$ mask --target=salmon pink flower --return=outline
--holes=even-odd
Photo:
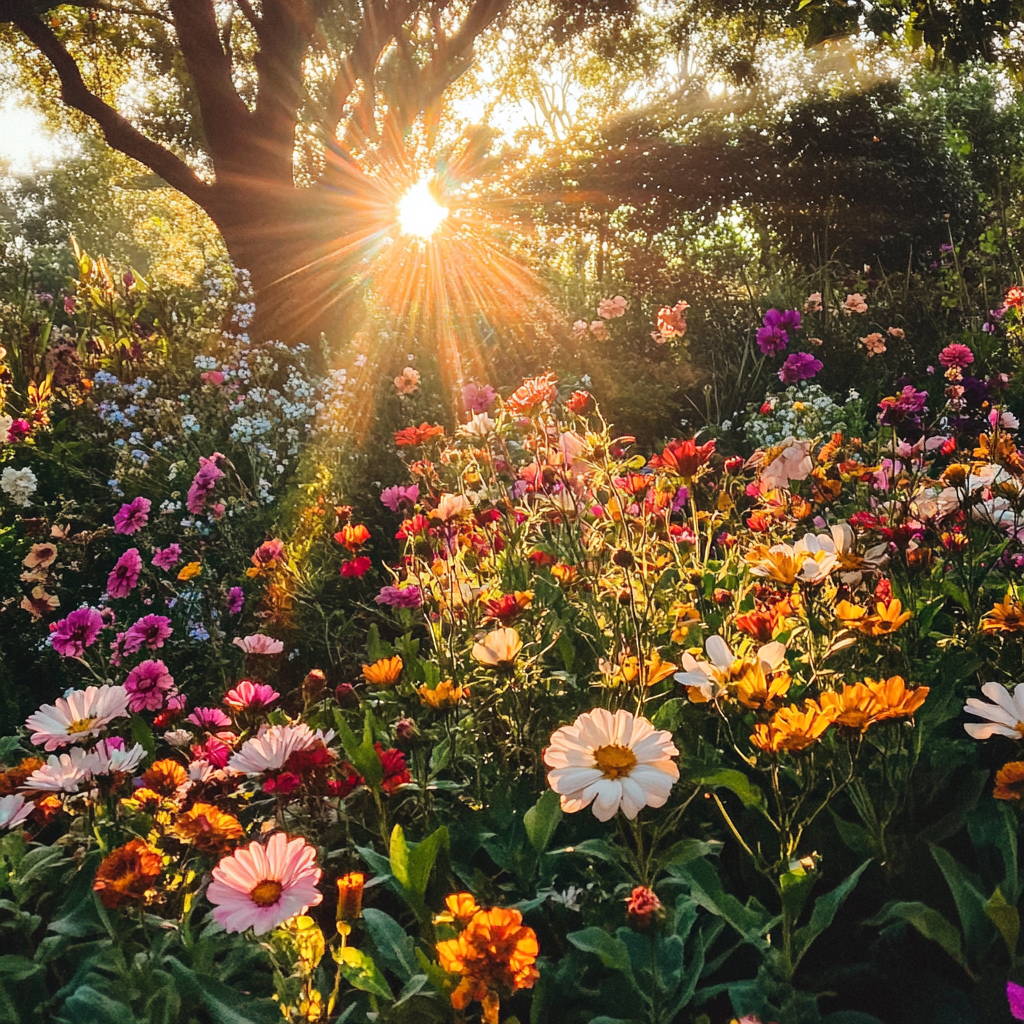
[[[843,311],[846,315],[857,314],[861,314],[867,312],[868,308],[866,301],[866,297],[861,293],[853,293],[847,295],[843,305]]]
[[[241,711],[253,708],[263,708],[268,707],[278,699],[280,694],[267,684],[250,680],[242,680],[225,695],[223,702],[234,711]]]
[[[236,638],[231,642],[248,655],[264,655],[268,656],[280,654],[283,650],[283,644],[281,640],[270,637],[264,634],[254,634],[241,638]]]
[[[394,378],[394,384],[399,395],[409,395],[414,393],[419,388],[421,380],[421,376],[419,372],[413,368],[407,366],[400,375]]]
[[[624,296],[619,295],[612,298],[604,298],[599,301],[597,313],[604,320],[624,316],[628,303]]]

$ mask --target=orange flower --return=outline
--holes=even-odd
[[[1024,309],[1024,288],[1015,285],[1010,287],[1006,293],[1005,304],[1008,308],[1016,308],[1020,310]]]
[[[532,591],[516,591],[512,594],[504,594],[484,602],[484,609],[486,613],[486,619],[499,621],[504,625],[509,625],[523,611],[531,606],[534,595]]]
[[[693,439],[678,439],[668,443],[660,455],[653,455],[649,463],[652,468],[666,470],[674,473],[686,480],[692,479],[700,467],[706,464],[715,450],[716,441],[713,439],[698,447]]]
[[[403,660],[398,654],[389,658],[383,658],[371,665],[362,665],[362,672],[364,679],[370,684],[384,688],[394,686],[399,680],[403,667]]]
[[[200,561],[193,561],[185,565],[178,573],[177,578],[180,581],[187,581],[199,575],[202,570]]]
[[[454,923],[464,928],[480,909],[471,893],[464,892],[449,895],[445,900],[447,911],[434,917],[434,923]]]
[[[162,809],[167,805],[173,807],[173,802],[169,801],[160,794],[143,786],[135,789],[130,797],[123,798],[120,803],[123,808],[148,814],[154,814]]]
[[[6,796],[15,794],[33,772],[42,767],[44,763],[41,758],[29,757],[22,760],[18,765],[0,773],[0,796]]]
[[[827,691],[821,694],[819,701],[822,709],[835,712],[834,721],[836,725],[865,732],[869,726],[877,720],[876,715],[877,707],[873,693],[862,683],[844,685],[842,692]]]
[[[1001,602],[996,603],[992,609],[982,617],[981,631],[990,633],[1001,632],[1011,633],[1024,631],[1024,606],[1008,592]]]
[[[791,678],[787,672],[765,673],[763,663],[757,659],[743,659],[736,681],[736,697],[744,706],[755,709],[773,710],[778,707],[790,688]]]
[[[551,574],[557,581],[564,586],[568,586],[575,582],[579,575],[579,571],[576,567],[561,563],[557,563],[551,566]]]
[[[99,894],[100,902],[109,909],[116,909],[133,902],[142,902],[162,871],[162,859],[160,853],[154,850],[141,840],[135,839],[114,850],[104,858],[97,871],[92,888]]]
[[[923,704],[929,692],[929,687],[921,686],[912,689],[908,689],[903,678],[899,676],[893,676],[886,680],[865,679],[865,685],[872,695],[878,709],[875,716],[878,721],[895,718],[911,717]]]
[[[542,404],[550,404],[557,397],[556,379],[553,374],[549,373],[543,376],[527,379],[520,386],[505,402],[505,407],[511,414],[520,414],[527,413]]]
[[[395,444],[399,447],[414,447],[422,445],[433,438],[442,436],[444,432],[443,426],[437,425],[430,425],[424,422],[418,427],[410,427],[397,431],[394,436]]]
[[[457,705],[469,692],[469,688],[455,685],[450,678],[439,682],[433,690],[426,685],[418,686],[417,691],[422,704],[435,710],[445,711],[454,709]]]
[[[226,853],[233,843],[243,837],[244,831],[237,818],[208,803],[198,802],[179,816],[174,827],[174,833],[178,839],[193,846],[202,853],[220,855]]]
[[[996,799],[1005,800],[1024,801],[1024,761],[1014,761],[1006,764],[997,771],[993,795]]]
[[[188,773],[182,765],[171,759],[163,759],[155,762],[141,777],[143,785],[149,789],[163,796],[175,796],[180,794],[189,783]]]
[[[903,612],[900,600],[895,598],[887,602],[876,602],[876,615],[870,616],[857,628],[871,636],[880,636],[889,634],[894,632],[913,617],[911,611]]]
[[[520,911],[504,908],[494,908],[487,910],[478,910],[458,937],[437,943],[439,963],[447,973],[462,975],[462,980],[451,995],[452,1006],[458,1010],[465,1010],[474,1000],[482,1003],[484,1024],[497,1024],[501,997],[523,988],[531,988],[539,976],[535,964],[539,950],[535,931],[523,925]]]
[[[860,624],[867,618],[868,612],[867,608],[853,604],[846,600],[841,600],[835,607],[834,612],[835,616],[845,626],[849,628],[856,629],[860,628]]]
[[[783,751],[794,753],[802,751],[817,741],[833,722],[836,712],[834,708],[824,709],[812,699],[805,703],[803,710],[793,706],[784,707],[775,713],[769,723],[757,723],[750,739],[751,743],[764,752],[773,754]]]
[[[346,525],[334,535],[334,539],[350,551],[355,552],[365,544],[371,537],[370,532],[365,525]]]
[[[365,875],[360,872],[350,872],[337,880],[339,895],[336,919],[341,922],[356,920],[362,916],[362,899],[365,881]]]

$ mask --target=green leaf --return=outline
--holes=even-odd
[[[393,1002],[394,996],[384,977],[371,957],[354,947],[344,947],[334,951],[333,955],[339,966],[340,972],[353,987]]]
[[[523,821],[529,842],[538,855],[546,850],[562,817],[559,795],[550,789],[544,793],[533,807],[526,811]]]
[[[57,1024],[121,1024],[136,1024],[136,1019],[130,1007],[105,995],[89,985],[80,985],[64,1003],[61,1009],[61,1015],[55,1018]]]
[[[588,839],[578,844],[549,852],[549,857],[564,854],[580,854],[604,861],[617,864],[621,862],[621,853],[605,839]]]
[[[864,923],[879,926],[894,920],[906,921],[925,937],[937,943],[958,965],[965,966],[961,935],[958,929],[937,911],[923,903],[916,902],[898,902],[887,904],[877,916]]]
[[[773,918],[759,906],[745,906],[735,897],[724,891],[714,866],[705,857],[683,865],[674,865],[669,868],[670,873],[680,878],[689,885],[691,897],[695,903],[729,923],[745,940],[760,949],[768,948],[764,934],[778,922],[779,918]]]
[[[448,829],[443,825],[415,847],[410,847],[405,838],[404,831],[400,825],[396,825],[392,832],[389,852],[391,873],[410,906],[421,921],[428,921],[431,914],[423,901],[432,869],[442,846],[447,849],[449,844]]]
[[[366,930],[370,937],[384,966],[392,971],[406,985],[418,970],[413,941],[393,918],[381,911],[373,908],[366,908],[363,913],[363,919]]]
[[[633,981],[632,967],[628,949],[622,941],[596,926],[592,926],[567,935],[568,940],[579,950],[596,955],[605,967],[620,971]]]
[[[41,965],[22,955],[10,954],[0,956],[0,977],[11,983],[24,980],[37,972],[41,969]]]
[[[998,886],[984,908],[986,915],[993,921],[1006,943],[1011,959],[1015,957],[1020,933],[1020,917],[1017,908],[1008,904]]]
[[[794,923],[798,920],[818,876],[816,871],[808,871],[802,868],[783,873],[780,877],[781,900],[784,910],[789,916],[789,920]]]
[[[380,786],[383,779],[383,768],[374,746],[372,735],[369,742],[359,740],[346,721],[340,710],[335,710],[335,723],[342,745],[352,764],[363,777],[368,785],[375,788]],[[369,716],[366,723],[369,724]]]
[[[992,923],[986,912],[986,899],[976,878],[964,868],[943,848],[931,845],[932,855],[946,879],[956,904],[966,945],[969,950],[983,950],[989,941]]]
[[[281,1018],[280,1008],[275,1001],[247,996],[217,979],[192,970],[173,957],[168,957],[166,962],[181,992],[191,994],[198,994],[205,1009],[215,1024],[280,1024]]]
[[[718,769],[690,777],[694,784],[711,788],[726,788],[735,794],[747,808],[763,809],[766,805],[765,797],[763,791],[751,782],[745,774],[735,769]]]
[[[130,729],[133,742],[140,745],[145,749],[147,756],[152,756],[156,748],[156,743],[152,730],[146,721],[139,715],[133,715],[130,721]]]
[[[430,771],[432,775],[439,773],[445,769],[450,762],[452,750],[449,738],[446,735],[433,749],[430,760]]]
[[[832,923],[838,911],[857,884],[861,876],[871,862],[869,859],[863,863],[832,891],[816,899],[810,922],[795,932],[793,938],[793,969],[797,966],[811,945]]]

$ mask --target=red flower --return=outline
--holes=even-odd
[[[357,525],[346,525],[338,532],[334,534],[334,539],[350,551],[355,552],[367,542],[371,536],[370,532],[363,524]]]
[[[1007,292],[1005,301],[1006,307],[1011,308],[1024,309],[1024,288],[1017,286],[1012,286]]]
[[[746,461],[740,456],[733,456],[726,459],[724,465],[726,472],[731,473],[738,473],[743,467]]]
[[[366,556],[360,556],[342,564],[340,568],[340,573],[342,577],[351,578],[360,578],[368,572],[372,565],[371,559]]]
[[[398,447],[414,447],[424,444],[429,440],[444,435],[444,427],[439,425],[430,425],[424,422],[418,427],[410,427],[397,431],[394,436],[394,441]]]
[[[636,886],[626,901],[626,910],[631,921],[640,929],[645,929],[656,923],[662,910],[662,904],[658,896],[651,890],[642,886]]]
[[[698,447],[692,439],[676,439],[667,445],[660,456],[655,454],[651,459],[650,464],[653,468],[664,469],[674,472],[686,479],[692,478],[700,467],[706,463],[714,452],[716,443],[713,439]]]
[[[379,742],[374,745],[384,771],[384,777],[381,784],[384,791],[389,794],[393,794],[403,784],[411,782],[411,774],[407,767],[404,752],[393,748],[385,750]]]
[[[591,396],[587,392],[580,390],[576,390],[565,403],[566,407],[570,412],[578,415],[582,413],[586,408]]]
[[[430,525],[429,519],[421,514],[416,515],[403,521],[399,530],[396,534],[396,539],[405,540],[417,535],[427,533]]]

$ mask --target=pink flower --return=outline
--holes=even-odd
[[[200,374],[201,379],[206,382],[218,386],[222,385],[224,381],[224,374],[220,371],[213,370],[209,371],[206,371]]]
[[[489,411],[495,401],[496,393],[490,384],[480,385],[474,382],[469,382],[462,389],[463,408],[468,412],[475,414]]]
[[[860,339],[861,343],[865,346],[869,358],[877,354],[882,354],[886,352],[886,346],[884,342],[883,337],[880,333],[874,332]]]
[[[418,485],[404,486],[396,485],[384,489],[381,494],[381,502],[394,513],[398,513],[403,505],[414,506],[419,497],[419,490]]]
[[[286,562],[286,554],[284,542],[278,538],[263,542],[256,550],[251,557],[251,561],[258,569],[280,562]]]
[[[283,641],[262,634],[254,634],[241,638],[235,638],[232,643],[245,653],[251,655],[273,655],[280,654],[283,650]]]
[[[598,308],[598,315],[605,320],[620,317],[624,315],[628,304],[626,299],[623,296],[619,295],[612,298],[604,298],[599,301]]]
[[[142,565],[142,561],[137,548],[130,548],[121,556],[108,577],[107,584],[107,591],[110,597],[115,599],[127,597],[137,584]]]
[[[188,716],[186,720],[200,728],[210,731],[230,727],[231,719],[222,711],[218,708],[198,707]]]
[[[165,694],[173,688],[174,682],[164,663],[159,660],[147,660],[132,669],[123,686],[129,694],[129,707],[132,712],[160,710],[164,703]]]
[[[151,564],[160,569],[169,570],[177,564],[181,557],[181,549],[178,543],[173,543],[164,549],[154,548]]]
[[[784,362],[778,373],[780,381],[786,384],[792,384],[799,381],[812,378],[822,369],[823,365],[821,361],[813,357],[810,353],[799,352],[790,354]]]
[[[593,320],[590,325],[590,331],[598,341],[606,341],[610,337],[604,320]]]
[[[868,308],[866,301],[866,297],[860,293],[847,294],[843,308],[844,313],[848,315],[853,314],[859,314],[867,312]]]
[[[1016,1020],[1024,1020],[1024,987],[1008,980],[1006,990],[1010,1014]]]
[[[75,312],[77,304],[77,298],[72,295],[64,297],[64,310],[66,315],[71,315]]]
[[[316,865],[316,850],[301,838],[290,839],[283,832],[273,834],[265,847],[257,841],[223,858],[212,873],[213,880],[206,892],[207,899],[214,905],[213,919],[228,932],[243,932],[251,927],[258,936],[264,934],[321,902],[323,898],[317,888],[322,873]]]
[[[896,340],[904,340],[905,337],[905,333],[904,329],[897,327],[889,327],[886,332]]]
[[[576,320],[572,326],[573,332],[575,337],[580,338],[586,334],[589,326],[585,320]]]
[[[114,516],[114,533],[119,534],[130,535],[147,526],[151,504],[150,499],[140,496],[129,503],[123,504],[120,509]]]
[[[409,395],[414,393],[420,387],[421,376],[419,372],[413,368],[407,366],[400,375],[394,378],[394,382],[396,389],[400,395]]]
[[[974,355],[971,349],[965,344],[955,343],[947,346],[941,351],[938,358],[941,365],[947,368],[955,367],[963,369],[974,361]]]
[[[31,430],[31,426],[29,421],[20,418],[13,420],[8,431],[8,440],[13,443],[21,440],[28,436]]]
[[[30,740],[36,745],[45,745],[46,750],[51,751],[65,745],[77,743],[101,732],[109,722],[126,714],[128,702],[128,695],[125,686],[90,686],[83,690],[75,690],[58,699],[54,705],[44,704],[24,723],[31,734]]]
[[[360,578],[366,574],[372,566],[371,558],[365,556],[360,556],[342,563],[339,571],[341,576],[347,578]]]
[[[170,619],[162,615],[151,614],[141,618],[123,634],[123,653],[133,653],[143,647],[151,650],[155,650],[163,646],[166,639],[170,637],[172,630]]]
[[[243,609],[245,602],[245,597],[243,589],[238,586],[230,588],[227,597],[227,610],[230,615],[238,615]]]
[[[279,698],[280,694],[268,684],[246,680],[242,680],[224,696],[224,703],[233,710],[242,711],[251,708],[266,708]]]
[[[820,292],[814,292],[809,295],[805,301],[804,306],[804,312],[810,314],[818,312],[822,309],[822,296]]]
[[[85,648],[91,646],[96,640],[100,631],[104,628],[104,622],[100,612],[92,608],[82,608],[71,612],[66,618],[50,625],[50,640],[52,648],[62,657],[81,657]]]
[[[417,586],[400,587],[396,586],[385,586],[375,598],[375,602],[381,605],[387,605],[391,607],[408,608],[419,608],[423,602],[421,592]]]
[[[226,475],[219,467],[218,462],[225,457],[219,453],[215,452],[209,457],[200,457],[200,467],[193,480],[186,498],[186,504],[189,511],[194,514],[199,514],[203,512],[207,501],[218,481]]]

